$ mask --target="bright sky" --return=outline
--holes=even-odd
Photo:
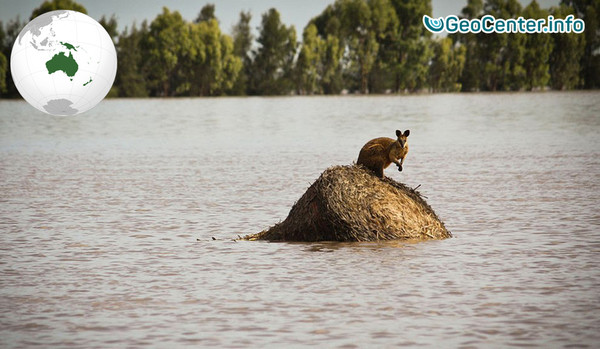
[[[233,25],[238,21],[240,11],[251,11],[253,17],[251,24],[253,28],[259,27],[261,15],[274,6],[280,13],[284,24],[294,25],[299,36],[310,19],[320,14],[327,5],[333,3],[335,0],[142,0],[75,0],[85,7],[92,18],[98,20],[104,15],[108,16],[116,14],[120,32],[135,21],[139,24],[145,19],[152,20],[162,11],[162,7],[166,6],[171,10],[178,10],[184,18],[190,21],[195,19],[203,6],[207,3],[213,3],[216,7],[216,15],[224,32],[230,33]],[[44,0],[0,0],[0,21],[5,23],[19,15],[22,20],[29,18],[33,9],[39,6]],[[452,14],[459,14],[461,9],[466,5],[467,0],[432,0],[433,16],[435,18]],[[537,0],[542,8],[547,8],[558,4],[560,0]],[[524,6],[528,4],[530,0],[520,0]]]

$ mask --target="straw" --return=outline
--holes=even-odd
[[[350,166],[335,166],[325,170],[317,180],[310,186],[302,197],[294,204],[288,216],[285,220],[262,232],[245,236],[245,240],[293,241],[368,241],[410,239],[444,239],[452,236],[419,192],[389,178],[381,179],[362,166],[352,165]]]

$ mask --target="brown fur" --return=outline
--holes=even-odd
[[[408,152],[408,145],[407,138],[409,135],[410,131],[406,130],[403,135],[402,131],[396,130],[397,139],[395,140],[391,138],[383,137],[372,139],[364,145],[360,151],[357,163],[358,165],[362,165],[374,172],[378,177],[383,178],[383,170],[389,166],[393,162],[398,166],[398,170],[402,172],[402,165]]]

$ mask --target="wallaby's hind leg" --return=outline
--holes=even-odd
[[[383,169],[384,168],[380,167],[378,168],[374,171],[376,175],[380,178],[383,178],[384,177],[383,173]]]

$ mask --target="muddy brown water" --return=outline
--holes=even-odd
[[[412,96],[176,99],[108,99],[86,114],[74,117],[54,117],[42,114],[20,101],[0,101],[0,347],[79,347],[83,348],[132,347],[420,347],[598,347],[600,336],[600,92],[561,93],[452,94]],[[238,235],[255,233],[285,218],[292,205],[327,166],[354,162],[363,143],[379,136],[393,137],[395,129],[411,129],[410,148],[402,174],[392,166],[384,173],[421,191],[456,238],[429,242],[349,243],[276,243],[231,241]]]

